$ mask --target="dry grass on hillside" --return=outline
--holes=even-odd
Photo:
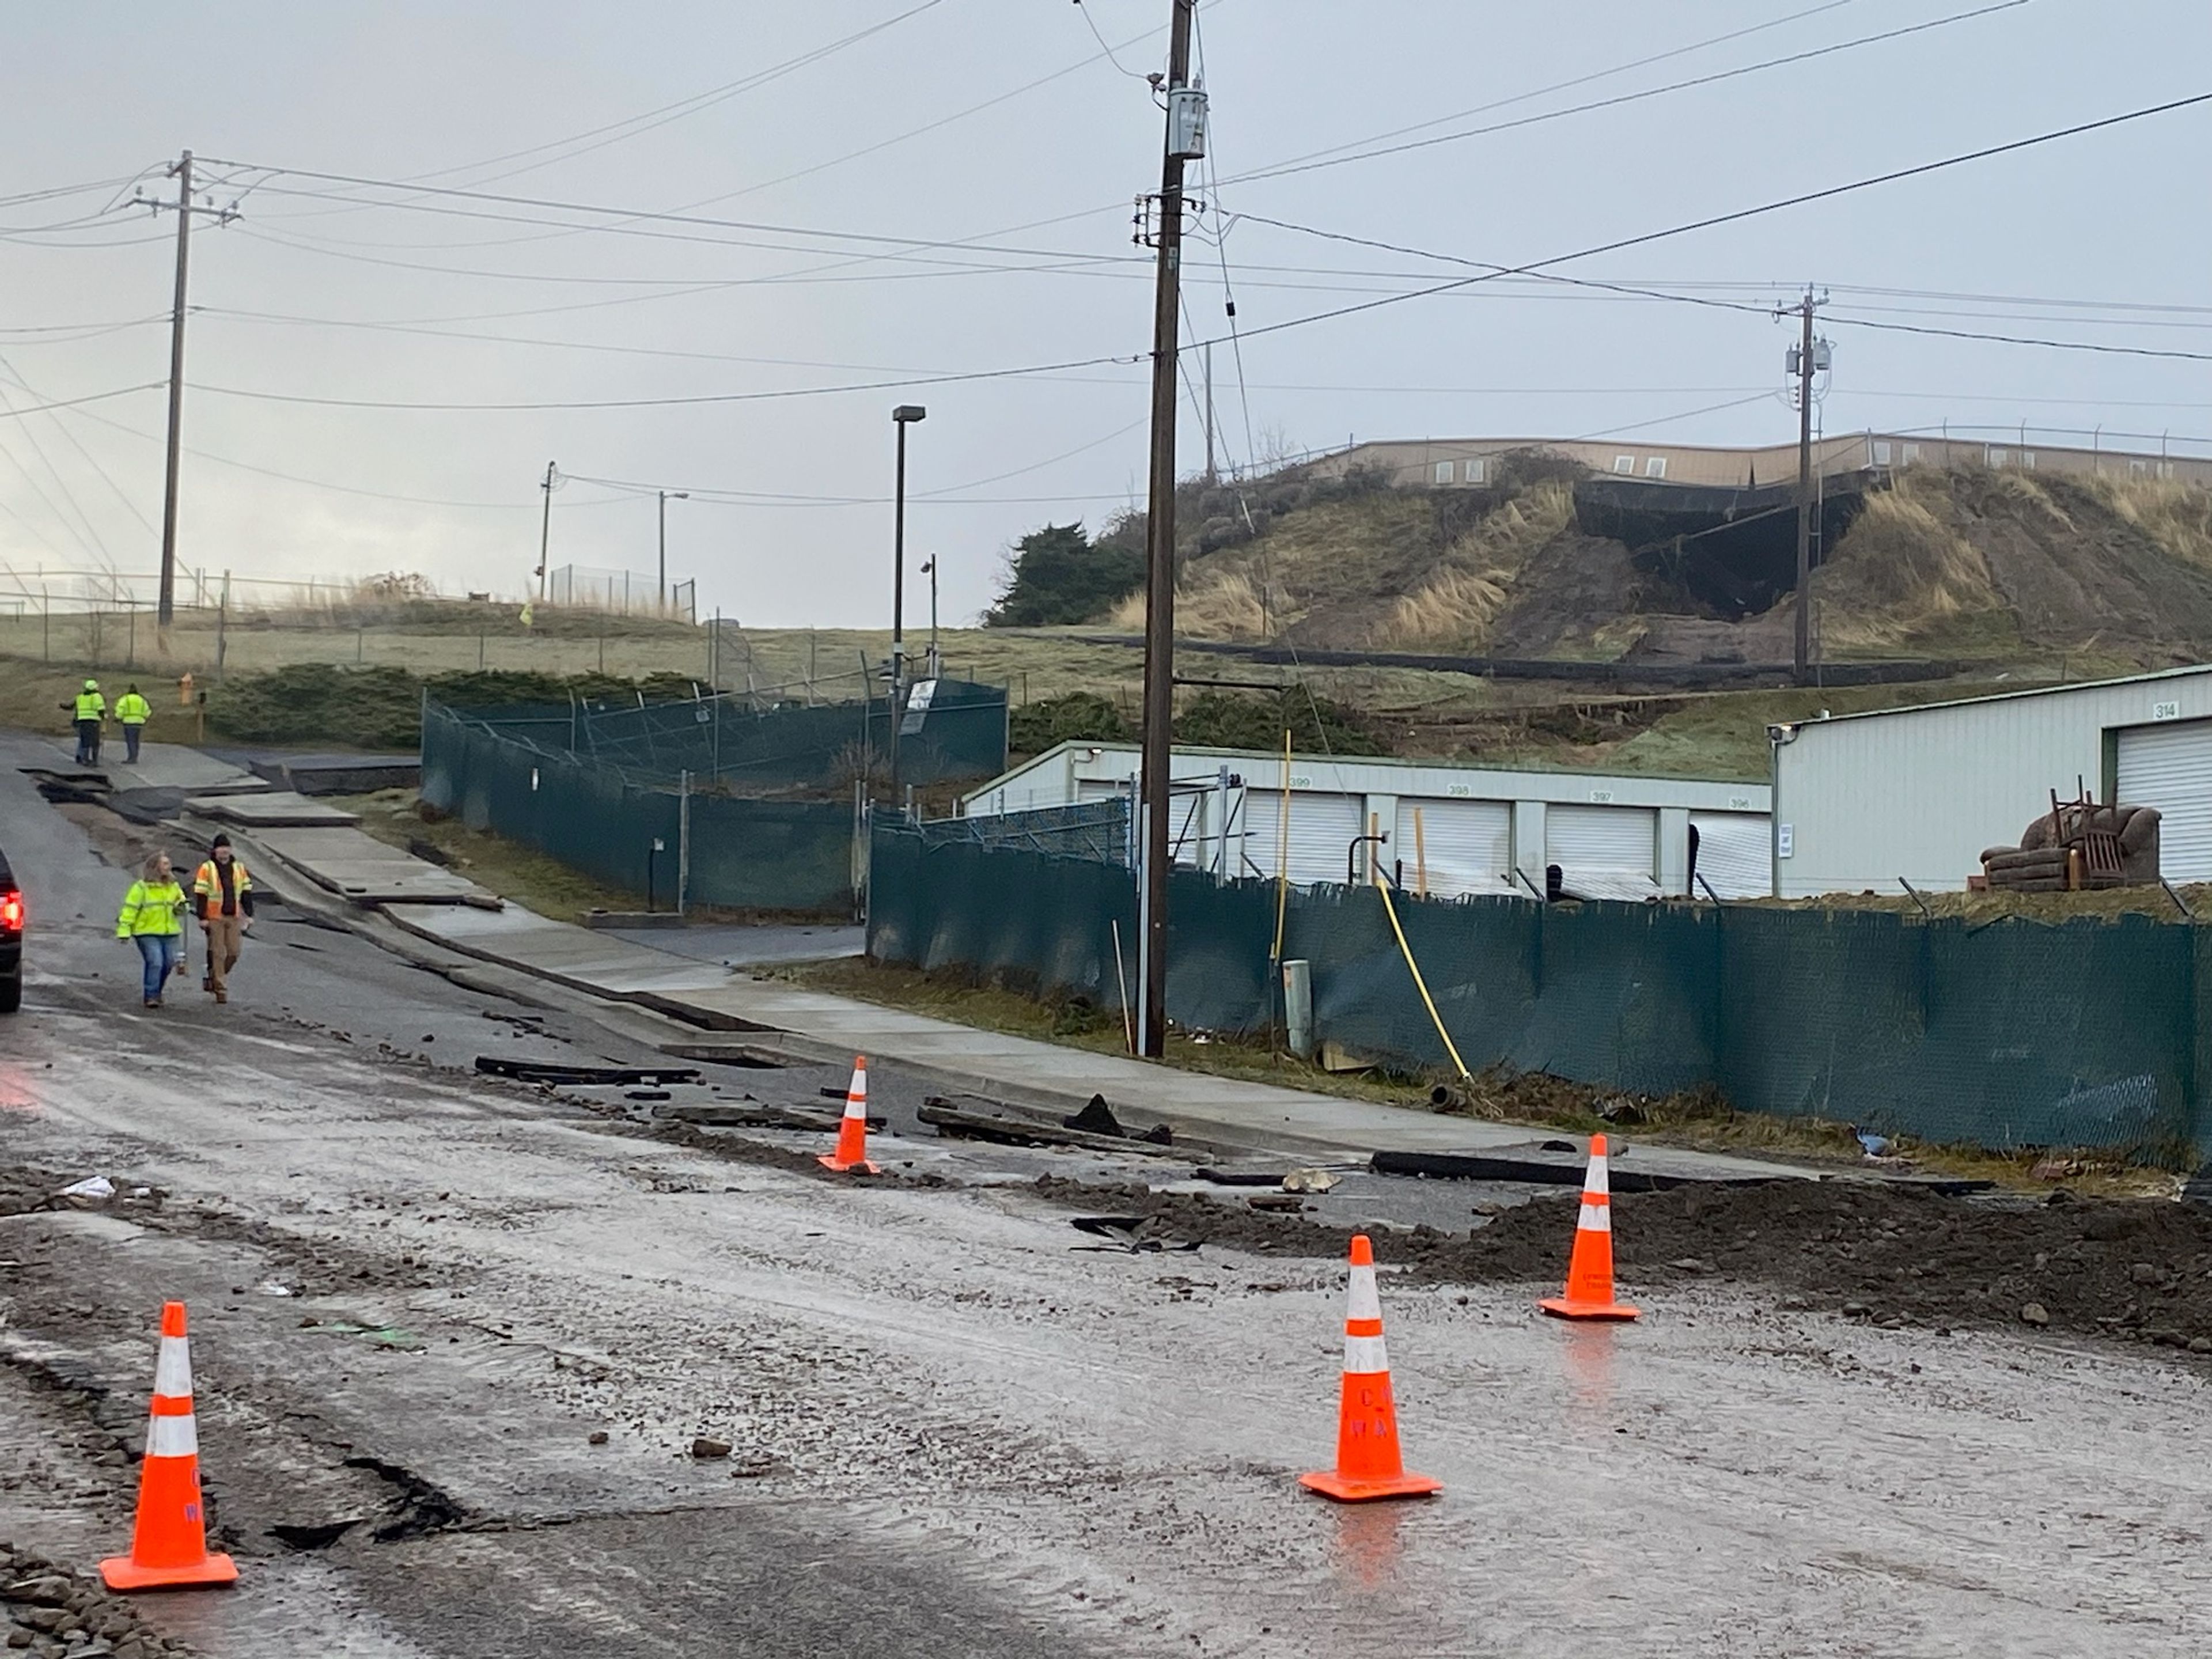
[[[2138,529],[2172,558],[2202,567],[2212,568],[2212,489],[2178,480],[2123,477],[2104,475],[2086,481],[2089,494],[2117,517]]]
[[[1276,520],[1256,540],[1188,561],[1178,586],[1176,633],[1189,638],[1261,641],[1322,612],[1338,618],[1348,606],[1372,611],[1434,567],[1437,508],[1426,491],[1404,490],[1314,504]],[[1125,602],[1109,620],[1121,629],[1142,626],[1142,601],[1139,594]],[[1264,582],[1269,602],[1263,613],[1260,595]]]
[[[1192,580],[1178,586],[1175,621],[1177,637],[1227,641],[1261,641],[1300,619],[1302,611],[1284,608],[1279,586],[1271,596],[1275,602],[1273,611],[1263,602],[1259,572],[1247,568],[1206,567]],[[1109,615],[1109,624],[1117,629],[1139,632],[1146,624],[1146,599],[1141,589],[1120,602]]]
[[[1435,574],[1419,587],[1398,598],[1387,619],[1374,630],[1370,641],[1382,649],[1475,651],[1486,644],[1491,623],[1511,600],[1513,585],[1532,556],[1573,523],[1572,487],[1561,481],[1547,481],[1493,511],[1452,541]]]
[[[1815,578],[1824,644],[1832,649],[1881,649],[1923,637],[1960,617],[2003,611],[2006,603],[1993,584],[1984,557],[1960,532],[1947,479],[1940,473],[1914,470],[1900,474],[1894,488],[1870,494],[1860,515],[1838,544],[1834,556]]]

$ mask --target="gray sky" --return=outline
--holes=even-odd
[[[400,569],[520,595],[536,562],[540,476],[556,459],[551,562],[653,568],[654,500],[585,478],[733,493],[668,507],[671,570],[747,623],[878,624],[888,615],[891,404],[928,405],[912,441],[910,555],[942,554],[948,621],[988,604],[1010,541],[1047,519],[1099,523],[1143,487],[1150,257],[1129,244],[1131,198],[1158,183],[1161,122],[1140,75],[1164,63],[1166,0],[817,0],[811,3],[235,3],[215,7],[5,1],[0,76],[0,198],[83,184],[82,193],[0,203],[0,377],[14,408],[155,383],[166,375],[174,221],[110,207],[189,145],[234,224],[195,228],[180,561],[288,580]],[[1785,331],[1763,311],[1808,280],[1832,289],[1836,371],[1822,416],[1828,430],[1985,423],[2212,435],[2212,364],[1869,330],[1850,319],[2212,354],[2212,225],[2203,212],[2209,106],[1557,268],[1754,307],[1746,311],[1504,282],[1257,336],[1213,355],[1224,457],[1364,437],[1644,433],[1685,441],[1786,441],[1796,417],[1778,395]],[[1972,0],[1741,0],[1528,6],[1467,0],[1201,0],[1218,211],[1516,265],[2212,88],[2212,9],[2199,0],[2045,0],[1708,85],[1336,165],[1239,181],[1313,152],[1458,134],[1947,17]],[[0,556],[17,572],[157,563],[163,395],[149,390],[0,422]],[[1239,328],[1248,331],[1465,274],[1465,269],[1244,220],[1224,237]],[[744,395],[747,401],[483,411],[331,407],[231,395],[237,391],[383,403],[566,404]],[[311,179],[285,168],[725,222],[643,221]],[[1220,258],[1200,242],[1187,260],[1191,331],[1225,334]],[[754,394],[1117,358],[1060,372],[796,397]],[[1186,404],[1181,458],[1194,469],[1203,438]]]

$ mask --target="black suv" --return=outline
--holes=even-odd
[[[0,1013],[15,1012],[21,1006],[22,986],[21,945],[26,917],[22,896],[3,854],[0,852]]]

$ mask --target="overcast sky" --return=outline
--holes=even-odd
[[[520,596],[537,558],[540,477],[556,461],[551,563],[653,569],[656,485],[696,493],[667,507],[671,572],[749,624],[877,624],[887,619],[893,404],[927,405],[911,441],[911,557],[942,554],[947,620],[970,618],[993,598],[1010,541],[1045,520],[1100,523],[1143,488],[1151,264],[1130,242],[1131,198],[1158,183],[1161,120],[1142,74],[1164,66],[1169,0],[732,0],[180,5],[6,0],[0,16],[0,394],[14,409],[153,385],[167,376],[174,219],[127,206],[187,146],[231,224],[194,228],[180,562],[295,580],[398,569]],[[1875,330],[1868,321],[2212,355],[2212,222],[2204,212],[2210,105],[1553,268],[1748,310],[1518,280],[1258,331],[1468,273],[1425,254],[1518,265],[2212,89],[2212,8],[2200,0],[2029,0],[1898,38],[1581,112],[1554,113],[1954,15],[1972,0],[1744,0],[1534,6],[1462,0],[1200,0],[1199,22],[1213,119],[1206,233],[1187,259],[1189,333],[1211,337],[1224,459],[1368,437],[1645,434],[1685,441],[1786,441],[1796,418],[1778,394],[1786,330],[1765,313],[1808,281],[1830,289],[1836,370],[1821,416],[1827,430],[1997,424],[2212,434],[2212,363]],[[0,556],[16,574],[158,563],[163,393],[145,389],[0,422]],[[389,404],[635,405],[449,410],[331,406],[238,392]],[[799,396],[767,394],[1060,365],[1076,368]],[[1261,217],[1420,251],[1389,252],[1260,222]],[[1203,429],[1185,404],[1182,463],[1200,464]],[[1225,343],[1224,254],[1243,346]],[[1325,150],[1333,164],[1246,179]],[[626,221],[580,208],[692,216]]]

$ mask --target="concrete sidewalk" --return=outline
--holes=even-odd
[[[525,971],[573,989],[639,1004],[710,1029],[770,1035],[795,1056],[829,1062],[861,1053],[957,1089],[1047,1110],[1072,1112],[1096,1093],[1144,1118],[1165,1120],[1179,1136],[1255,1149],[1292,1146],[1320,1159],[1366,1155],[1378,1151],[1446,1152],[1525,1148],[1545,1137],[1543,1130],[1425,1112],[1194,1073],[1116,1054],[1103,1054],[977,1029],[678,959],[659,951],[544,918],[510,903],[503,910],[389,908],[384,914],[406,932],[461,954]],[[1698,1180],[1814,1176],[1802,1167],[1638,1145],[1622,1155],[1625,1168]]]

